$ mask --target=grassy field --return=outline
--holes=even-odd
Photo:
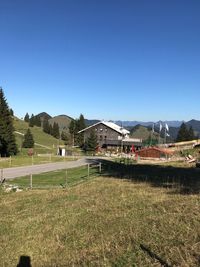
[[[99,170],[98,166],[96,167],[90,167],[89,172],[88,174],[88,165],[66,170],[61,170],[39,174],[32,175],[32,187],[35,188],[42,188],[40,189],[46,188],[59,187],[57,188],[73,186],[78,184],[79,183],[87,181],[95,176],[99,176]],[[30,176],[24,176],[26,177],[22,177],[14,179],[9,181],[9,184],[13,184],[14,185],[19,186],[19,188],[29,188],[30,186]]]
[[[98,177],[93,180],[89,180],[74,187],[68,187],[67,189],[22,191],[18,193],[0,194],[0,258],[1,266],[16,266],[19,261],[20,256],[24,255],[30,258],[32,267],[37,266],[111,266],[115,267],[130,266],[139,266],[143,267],[156,266],[179,266],[185,267],[190,266],[194,267],[200,265],[200,195],[187,195],[175,194],[173,190],[150,186],[148,183],[136,183],[129,180],[104,177]]]

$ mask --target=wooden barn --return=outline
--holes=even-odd
[[[172,156],[173,152],[169,150],[165,149],[163,149],[156,147],[147,147],[149,148],[144,148],[137,152],[138,155],[143,158],[170,158]]]

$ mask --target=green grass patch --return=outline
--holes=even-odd
[[[65,170],[61,170],[39,174],[32,175],[32,187],[35,188],[42,188],[63,187],[67,187],[75,185],[81,182],[87,181],[95,176],[99,175],[99,172],[98,167],[90,167],[89,176],[88,175],[88,168],[87,166],[83,166],[81,167]],[[24,176],[26,177],[22,177],[11,180],[9,180],[9,184],[13,184],[18,186],[21,188],[29,188],[30,186],[30,176]]]
[[[41,190],[25,191],[18,193],[0,194],[0,261],[2,266],[17,266],[20,256],[25,255],[30,257],[32,266],[118,266],[140,266],[144,267],[161,266],[159,259],[171,266],[199,266],[200,256],[200,195],[187,195],[173,194],[171,190],[152,187],[147,184],[135,183],[125,180],[99,177],[84,183],[61,190]]]

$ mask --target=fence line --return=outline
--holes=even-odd
[[[29,176],[18,178],[12,180],[12,183],[19,184],[19,187],[23,187],[32,189],[39,188],[37,189],[52,188],[65,188],[69,186],[73,186],[88,180],[92,177],[92,178],[95,176],[100,175],[102,171],[102,167],[101,163],[97,164],[87,164],[80,166],[82,167],[71,168],[63,170],[59,170],[57,171],[62,173],[64,170],[64,174],[61,174],[57,177],[46,177],[47,173],[33,175],[31,172]],[[56,170],[52,172],[49,173],[57,173],[56,172]],[[45,177],[39,177],[37,176],[41,175]],[[48,175],[51,176],[50,174]]]

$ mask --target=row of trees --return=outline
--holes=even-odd
[[[85,120],[85,119],[82,113],[77,120],[71,120],[69,127],[69,131],[71,138],[71,142],[73,146],[78,146],[83,147],[84,143],[84,134],[82,133],[79,134],[77,133],[86,127]]]
[[[1,157],[6,157],[10,156],[15,155],[17,154],[18,150],[15,137],[14,132],[13,118],[14,114],[13,110],[9,108],[8,104],[6,99],[2,88],[0,88],[0,153]],[[34,147],[34,141],[33,136],[29,128],[24,136],[24,139],[22,145],[22,147],[30,148]]]
[[[184,123],[182,123],[178,132],[177,139],[176,137],[176,142],[187,141],[193,140],[197,138],[194,133],[194,131],[192,127],[193,126],[187,127],[188,126]]]
[[[7,101],[4,95],[3,89],[1,87],[0,89],[0,155],[3,156],[8,156],[17,154],[17,147],[14,133],[13,118],[12,119],[13,112],[9,107],[7,103]]]
[[[29,123],[29,127],[31,127],[36,126],[41,127],[41,121],[40,117],[36,115],[35,117],[33,113],[30,117],[28,113],[27,112],[24,118],[24,121],[28,123]]]
[[[43,131],[48,134],[53,136],[54,137],[58,139],[62,136],[60,136],[60,131],[58,123],[54,122],[53,125],[49,123],[48,119],[45,119],[43,122]]]
[[[50,124],[47,118],[42,118],[42,120],[41,121],[41,117],[37,115],[35,116],[33,113],[30,117],[28,113],[27,112],[23,120],[29,124],[29,127],[35,127],[33,126],[42,127],[44,132],[58,139],[66,140],[66,136],[63,131],[60,135],[59,123],[54,122],[52,126],[51,122]]]
[[[57,139],[61,139],[74,146],[78,146],[83,147],[84,143],[84,135],[82,134],[78,134],[78,132],[86,127],[85,120],[84,116],[81,114],[78,119],[72,120],[71,121],[69,127],[69,134],[65,131],[60,132],[59,125],[58,123],[54,122],[53,124],[49,123],[49,122],[48,118],[43,118],[41,122],[41,120],[40,116],[32,114],[30,117],[28,113],[27,112],[23,120],[29,123],[29,127],[37,126],[38,127],[42,127],[44,132],[51,135]]]
[[[18,151],[14,134],[13,117],[14,114],[12,109],[10,109],[8,105],[2,88],[0,88],[0,156],[8,156],[17,154]],[[86,127],[85,122],[84,116],[81,114],[79,118],[75,120],[71,120],[69,127],[70,139],[71,144],[79,146],[87,150],[94,150],[97,146],[97,139],[96,134],[92,132],[88,140],[84,140],[84,136],[83,133],[77,133]],[[52,135],[56,138],[61,138],[64,140],[68,137],[64,131],[60,135],[59,126],[56,122],[53,125],[49,124],[48,120],[44,120],[42,124],[44,132]],[[180,128],[177,137],[176,141],[187,141],[192,140],[196,138],[192,127],[188,127],[184,122]],[[33,136],[29,128],[24,136],[23,147],[34,147],[34,141]],[[36,125],[41,127],[41,119],[37,116],[32,115],[30,118],[27,112],[24,120],[28,122],[30,127]]]

